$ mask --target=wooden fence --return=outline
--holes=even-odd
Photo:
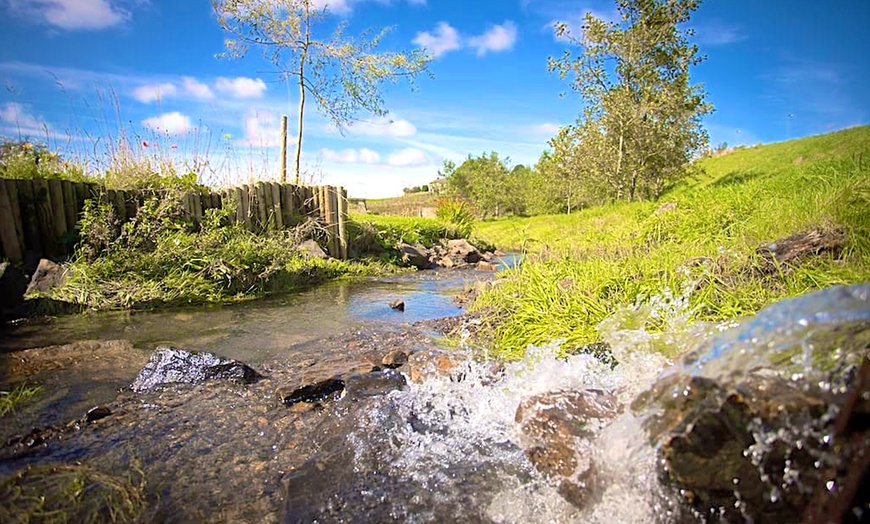
[[[27,256],[35,258],[59,258],[69,255],[73,251],[77,225],[86,200],[98,198],[111,204],[122,223],[134,217],[150,193],[139,191],[124,191],[106,190],[102,185],[58,180],[36,179],[0,179],[0,258],[20,263]],[[294,226],[305,217],[319,218],[327,233],[327,250],[332,257],[347,259],[347,238],[346,234],[347,196],[344,188],[329,186],[297,186],[272,182],[259,182],[213,192],[188,192],[182,196],[181,207],[194,223],[199,224],[208,209],[220,208],[226,203],[233,202],[235,210],[234,220],[253,231],[278,230]]]

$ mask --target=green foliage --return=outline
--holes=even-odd
[[[565,338],[564,350],[576,350],[601,339],[596,325],[612,314],[666,291],[676,297],[689,288],[689,320],[721,320],[752,314],[775,301],[833,285],[870,281],[870,165],[864,160],[870,152],[870,126],[827,135],[734,152],[701,162],[707,174],[663,195],[670,204],[664,208],[648,202],[622,203],[586,209],[571,215],[514,218],[478,224],[476,233],[503,249],[523,250],[529,255],[520,267],[507,273],[502,283],[484,293],[474,307],[488,312],[490,335],[505,356],[520,357],[527,346]],[[812,228],[845,231],[847,241],[839,256],[824,253],[772,274],[759,271],[758,247]],[[650,332],[665,328],[654,323],[645,326]]]
[[[373,242],[383,251],[392,249],[401,242],[412,244],[421,244],[427,247],[431,247],[439,240],[443,238],[453,239],[466,237],[460,227],[434,219],[428,218],[364,215],[353,215],[349,230],[351,244],[371,246]],[[366,241],[361,238],[363,234],[367,234],[370,240]]]
[[[706,150],[707,136],[701,124],[702,117],[713,110],[701,86],[690,84],[689,69],[703,60],[688,40],[692,30],[685,27],[698,4],[698,0],[623,0],[616,3],[621,20],[612,23],[586,12],[580,38],[573,37],[567,24],[557,23],[556,35],[580,46],[583,52],[575,57],[568,50],[559,58],[550,58],[549,67],[563,78],[573,76],[571,86],[583,99],[585,109],[576,125],[564,127],[551,143],[565,177],[575,180],[584,200],[591,201],[656,199],[669,185],[689,175],[687,167],[694,155]]]
[[[403,78],[412,83],[418,74],[425,70],[432,58],[420,50],[400,52],[376,52],[377,48],[389,29],[373,32],[364,32],[356,38],[345,35],[346,22],[339,23],[330,37],[322,36],[322,27],[329,19],[328,5],[312,0],[287,0],[279,3],[262,0],[216,0],[213,5],[221,27],[231,35],[225,42],[227,50],[225,57],[242,58],[252,46],[261,48],[265,59],[272,63],[284,79],[293,78],[299,88],[300,99],[297,126],[298,131],[295,168],[297,185],[299,183],[304,111],[307,93],[313,96],[319,108],[340,131],[350,123],[355,114],[362,111],[382,116],[386,114],[380,87],[384,82],[395,82]]]
[[[94,182],[92,178],[85,175],[84,171],[79,165],[62,160],[58,154],[50,151],[45,145],[25,140],[13,140],[5,138],[0,138],[0,178],[21,179],[29,179],[38,178],[71,180],[77,182]]]
[[[293,231],[256,234],[230,221],[235,211],[229,208],[208,210],[199,229],[183,216],[179,202],[180,194],[171,191],[148,198],[136,217],[119,229],[110,206],[97,202],[88,203],[80,226],[82,238],[65,284],[51,293],[51,298],[84,305],[96,309],[144,308],[164,304],[186,304],[238,300],[267,293],[297,288],[346,275],[362,275],[384,271],[384,267],[376,263],[360,263],[305,258],[296,251],[296,239]]]
[[[30,400],[42,392],[42,386],[32,386],[25,383],[20,383],[8,391],[0,391],[0,417],[4,417],[7,413],[14,412],[18,406]]]
[[[465,200],[460,198],[441,198],[436,203],[436,217],[440,220],[456,227],[461,233],[465,237],[469,236],[473,230],[474,220],[473,210],[471,204]]]
[[[523,198],[524,194],[523,187],[526,168],[510,170],[506,160],[500,159],[497,152],[482,153],[478,158],[470,156],[458,167],[446,160],[443,169],[439,174],[445,177],[450,193],[475,203],[476,211],[481,218],[498,217],[507,214],[524,214]]]

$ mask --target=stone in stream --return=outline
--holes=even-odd
[[[395,300],[391,302],[390,301],[389,306],[390,308],[397,311],[404,312],[405,310],[405,302],[401,300]]]
[[[250,384],[263,377],[258,372],[242,362],[224,358],[207,352],[193,352],[168,346],[158,346],[143,369],[138,374],[130,388],[135,392],[147,391],[163,385],[178,383],[194,384],[214,380],[227,380],[242,384]]]
[[[333,398],[338,398],[338,395],[342,393],[345,387],[345,381],[340,377],[330,377],[328,378],[312,379],[304,380],[301,384],[294,386],[282,386],[276,389],[276,395],[283,404],[290,406],[301,402],[312,403]]]
[[[408,352],[399,349],[389,351],[381,360],[381,365],[389,369],[395,369],[405,365],[408,361]]]
[[[399,252],[403,263],[406,265],[416,267],[419,269],[427,269],[431,267],[429,250],[420,244],[413,245],[401,242],[396,246]]]
[[[515,420],[520,425],[521,435],[520,443],[527,458],[536,469],[558,485],[558,492],[565,500],[580,508],[596,493],[595,465],[592,461],[591,440],[606,423],[618,415],[623,409],[614,394],[599,390],[583,390],[550,392],[528,398],[521,402],[515,414]]]
[[[440,377],[449,376],[453,377],[456,373],[456,369],[464,360],[461,355],[441,350],[433,349],[425,349],[417,351],[411,353],[408,358],[408,369],[410,380],[416,383],[420,383],[432,377]]]
[[[344,380],[345,389],[347,398],[354,400],[358,400],[363,398],[384,395],[392,391],[403,389],[406,384],[406,380],[402,374],[394,370],[388,370],[384,371],[375,371],[364,374],[357,374],[345,377]]]

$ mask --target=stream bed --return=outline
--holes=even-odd
[[[2,341],[3,376],[29,376],[43,384],[44,392],[36,401],[3,420],[0,477],[43,464],[77,464],[124,479],[142,489],[145,522],[310,522],[629,523],[734,522],[752,504],[736,476],[723,498],[703,502],[715,510],[686,503],[686,493],[663,481],[660,455],[691,436],[691,423],[670,420],[666,407],[676,399],[687,413],[696,384],[742,380],[762,368],[764,380],[781,377],[789,384],[823,384],[832,395],[843,395],[868,348],[870,285],[834,289],[782,303],[743,323],[687,324],[684,299],[660,300],[656,308],[622,312],[600,327],[620,364],[614,367],[587,355],[558,357],[558,342],[529,350],[525,360],[498,366],[474,360],[470,347],[451,348],[451,369],[435,369],[421,380],[402,366],[403,386],[376,392],[351,388],[317,402],[286,405],[275,394],[283,387],[311,383],[311,377],[353,376],[394,350],[418,354],[442,349],[439,318],[461,314],[451,299],[467,286],[494,278],[491,272],[457,271],[418,273],[354,284],[341,283],[294,295],[226,307],[74,317],[16,328]],[[168,344],[191,350],[204,350],[248,363],[266,378],[249,385],[220,381],[169,386],[134,394],[128,387],[157,344]],[[813,490],[764,471],[764,459],[784,437],[762,424],[751,429],[749,447],[735,450],[738,461],[751,455],[750,476],[761,470],[758,490],[773,516],[790,489]],[[790,433],[790,445],[808,449],[810,440],[823,444],[817,456],[819,475],[838,460],[823,429],[837,413],[833,408]],[[625,316],[655,315],[673,328],[665,334],[649,334]],[[38,351],[21,349],[95,338],[130,341]],[[669,344],[689,355],[676,367],[648,348]],[[697,427],[734,397],[710,406],[701,401]],[[832,360],[820,340],[830,331],[837,352]],[[83,413],[97,404],[108,413],[88,422]],[[405,300],[405,313],[390,310],[389,301]],[[688,433],[666,439],[682,426]]]

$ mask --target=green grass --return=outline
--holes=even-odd
[[[8,413],[13,412],[22,404],[27,402],[43,392],[41,386],[32,386],[25,383],[20,383],[8,391],[0,391],[0,417],[4,416]]]
[[[436,208],[436,201],[441,197],[434,193],[422,192],[424,193],[414,193],[391,198],[377,199],[366,199],[366,207],[369,213],[378,215],[401,216],[419,216],[421,208]]]
[[[775,301],[833,285],[862,282],[870,279],[870,127],[864,126],[826,135],[741,150],[699,162],[705,173],[669,191],[656,203],[613,204],[568,215],[516,218],[477,224],[477,234],[503,249],[527,252],[527,261],[479,298],[474,308],[488,312],[486,337],[492,337],[503,356],[519,358],[527,346],[565,338],[564,350],[571,351],[600,340],[597,324],[617,311],[631,307],[666,290],[677,296],[692,282],[696,287],[689,297],[690,319],[719,320],[751,314]],[[845,231],[847,242],[840,256],[822,255],[770,276],[755,270],[759,261],[755,248],[813,227]],[[655,331],[667,328],[659,318],[642,319],[645,328]],[[660,213],[655,212],[664,201],[676,203],[676,210]]]

